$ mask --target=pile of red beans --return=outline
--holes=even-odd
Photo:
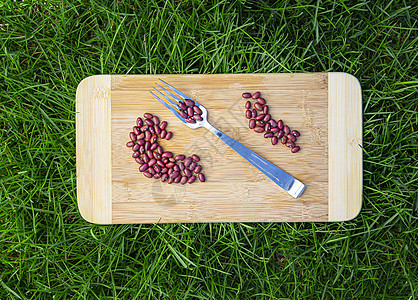
[[[189,99],[185,99],[184,102],[182,101],[179,102],[178,106],[180,110],[179,113],[188,123],[194,123],[197,121],[202,121],[202,113],[201,109],[197,106],[193,100]]]
[[[253,94],[246,92],[242,94],[243,99],[248,99],[245,104],[246,112],[245,114],[247,119],[249,119],[249,128],[258,133],[264,133],[264,138],[270,138],[272,145],[276,145],[280,141],[284,145],[290,148],[292,153],[296,153],[300,150],[300,146],[297,146],[295,143],[300,134],[298,130],[291,130],[288,125],[285,125],[282,120],[275,121],[269,113],[269,108],[266,104],[266,100],[262,98],[260,92],[256,92]],[[249,99],[256,100],[253,104]],[[251,110],[252,106],[255,107]]]
[[[174,156],[173,152],[164,151],[162,147],[158,142],[158,138],[169,140],[172,138],[172,132],[166,130],[167,125],[166,121],[160,122],[159,118],[149,113],[144,113],[144,120],[140,117],[137,118],[137,124],[133,127],[133,131],[129,133],[130,141],[126,143],[127,147],[132,148],[133,152],[132,156],[139,165],[139,171],[143,173],[145,177],[150,178],[159,179],[163,182],[172,183],[190,184],[195,182],[197,178],[202,182],[205,182],[205,177],[202,172],[202,166],[197,164],[201,159],[195,154],[190,157],[181,154]]]

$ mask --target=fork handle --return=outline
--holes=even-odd
[[[245,159],[268,177],[288,193],[295,198],[297,198],[301,195],[305,188],[304,184],[268,161],[262,157],[241,144],[226,134],[214,127],[210,124],[207,121],[204,126],[206,128],[213,133],[218,137],[226,144],[239,154]]]

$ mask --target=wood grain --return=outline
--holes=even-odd
[[[111,176],[110,189],[102,192],[111,194],[111,220],[95,219],[95,213],[88,213],[94,218],[86,218],[91,222],[102,223],[207,222],[271,222],[294,221],[329,221],[329,171],[328,116],[329,112],[328,73],[323,73],[309,74],[243,74],[197,75],[118,75],[108,76],[111,88],[110,97],[111,125],[109,137],[111,149],[103,148],[111,154],[111,169],[107,174],[90,169],[97,176]],[[148,179],[138,172],[138,165],[131,157],[132,151],[125,146],[137,118],[146,112],[152,113],[169,122],[168,129],[173,132],[173,140],[160,142],[165,150],[188,155],[195,153],[200,156],[207,182],[184,185],[162,183],[158,180]],[[307,187],[301,197],[294,199],[203,127],[193,131],[181,123],[149,94],[149,90],[159,78],[166,80],[208,108],[210,123],[303,182]],[[302,149],[299,153],[292,154],[289,149],[281,145],[272,146],[268,139],[248,129],[248,123],[245,117],[244,100],[240,97],[243,91],[254,92],[261,91],[268,103],[272,116],[276,119],[281,119],[293,129],[298,129],[303,135],[297,140]],[[77,98],[88,102],[90,95],[78,91]],[[86,208],[94,210],[101,203],[95,202]],[[86,150],[77,144],[77,155]],[[86,181],[93,180],[90,174]],[[93,121],[84,119],[85,124]]]

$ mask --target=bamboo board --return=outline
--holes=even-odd
[[[87,221],[100,224],[198,222],[282,222],[305,221],[342,221],[352,219],[360,212],[362,200],[362,111],[361,88],[357,78],[345,73],[314,73],[310,74],[232,74],[210,75],[99,75],[86,78],[78,85],[76,98],[77,172],[77,194],[80,213]],[[183,185],[162,183],[158,180],[145,178],[138,170],[138,164],[131,158],[132,150],[125,146],[137,117],[149,112],[168,122],[168,130],[173,131],[173,139],[159,141],[165,150],[188,155],[199,154],[207,182]],[[306,184],[305,192],[298,198],[294,199],[203,127],[193,131],[183,124],[150,95],[149,91],[158,78],[165,80],[193,98],[208,109],[210,123]],[[272,146],[269,140],[249,129],[245,114],[244,101],[240,95],[246,91],[253,92],[260,91],[266,100],[273,118],[282,120],[293,129],[298,129],[302,134],[298,141],[302,151],[295,154],[281,144]]]

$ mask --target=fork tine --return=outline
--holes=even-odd
[[[170,111],[178,118],[184,123],[185,123],[184,119],[181,117],[177,110],[174,109],[163,100],[152,92],[153,91],[149,91],[154,97]],[[166,96],[153,87],[155,90],[166,98],[167,98]]]
[[[168,94],[174,98],[174,99],[178,101],[182,101],[183,100],[179,98],[173,94],[168,90],[162,86],[157,83],[154,83],[158,86]],[[178,103],[176,103],[169,98],[166,97],[170,102],[172,104],[176,107],[178,107]]]
[[[192,98],[188,96],[175,88],[161,79],[158,79],[162,82],[172,90],[179,95],[184,99],[190,99]]]

